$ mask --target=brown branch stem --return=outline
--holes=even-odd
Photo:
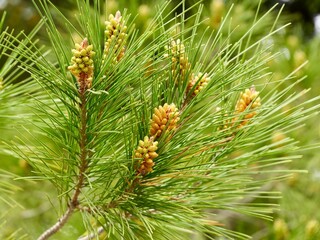
[[[79,205],[79,196],[84,185],[85,181],[85,173],[88,167],[88,161],[87,138],[87,123],[86,94],[87,86],[86,88],[87,75],[82,75],[79,80],[80,86],[79,85],[80,105],[79,103],[80,111],[80,130],[79,128],[80,136],[79,144],[80,150],[80,155],[79,172],[76,181],[75,189],[67,208],[66,212],[63,215],[56,223],[41,234],[38,240],[46,240],[60,230],[67,222],[74,212],[78,209]]]
[[[87,120],[86,99],[86,89],[84,89],[86,88],[80,89],[80,101],[81,99],[80,108],[80,119],[81,123],[80,130],[80,139],[79,143],[80,149],[80,159],[79,172],[75,189],[75,191],[70,204],[73,208],[76,208],[79,204],[78,198],[85,181],[85,173],[88,167],[88,161],[87,157],[88,153],[87,148],[87,133],[86,135],[87,127]]]
[[[71,207],[69,207],[62,217],[51,227],[44,232],[38,239],[39,240],[45,240],[47,239],[54,234],[60,230],[65,224],[68,220],[72,214],[74,209]]]

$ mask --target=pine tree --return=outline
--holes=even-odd
[[[184,9],[173,18],[167,12],[167,5],[162,6],[147,30],[141,33],[134,29],[134,21],[126,11],[118,11],[108,17],[103,28],[101,21],[102,6],[99,1],[77,1],[79,13],[77,26],[67,19],[47,0],[39,0],[36,4],[51,41],[51,54],[46,55],[45,51],[27,36],[22,40],[6,33],[6,47],[14,53],[14,57],[39,85],[41,95],[34,97],[32,121],[41,136],[22,134],[19,141],[9,143],[13,151],[31,165],[34,170],[34,179],[50,181],[56,190],[60,205],[58,221],[42,233],[38,239],[47,239],[58,232],[76,213],[80,213],[87,232],[81,239],[185,239],[197,232],[210,239],[220,236],[228,238],[247,239],[247,235],[225,229],[223,220],[218,220],[220,211],[225,210],[267,219],[275,206],[264,200],[269,197],[277,197],[279,193],[267,192],[261,187],[273,180],[285,178],[288,172],[278,167],[298,157],[299,144],[296,140],[287,138],[275,143],[270,143],[270,137],[276,129],[287,133],[299,127],[304,120],[315,114],[319,105],[315,102],[313,107],[307,107],[314,99],[293,105],[306,91],[292,94],[292,89],[301,79],[292,81],[291,76],[275,83],[265,74],[265,66],[272,57],[265,57],[269,50],[263,43],[282,28],[274,29],[275,23],[270,25],[269,33],[256,41],[251,42],[251,35],[269,13],[254,22],[251,28],[239,40],[232,44],[220,40],[229,38],[233,35],[223,36],[221,31],[210,33],[197,31],[201,23],[202,5],[195,4],[191,9]],[[66,39],[59,31],[53,16],[63,19],[67,30],[77,33],[82,41],[74,42],[72,38]],[[283,85],[290,81],[289,85],[278,91],[276,87]],[[198,9],[197,14],[189,14],[194,8]],[[249,57],[250,50],[256,53]],[[178,6],[168,12],[175,12]],[[246,200],[254,198],[255,202]]]

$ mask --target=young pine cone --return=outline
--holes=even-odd
[[[190,69],[191,65],[188,60],[188,57],[185,52],[185,48],[184,44],[180,41],[180,39],[175,40],[177,41],[173,40],[171,41],[170,45],[166,46],[166,49],[170,51],[170,54],[165,54],[165,57],[171,56],[172,66],[172,73],[175,78],[176,76],[180,74],[182,80],[184,78],[186,73]]]
[[[236,109],[236,114],[240,114],[245,111],[248,109],[246,108],[250,108],[250,112],[243,117],[243,121],[239,124],[241,125],[245,125],[249,119],[253,117],[257,114],[256,111],[251,111],[261,106],[261,100],[259,96],[259,92],[256,91],[254,86],[253,86],[249,89],[247,89],[243,92],[241,92],[240,97],[236,105],[235,111]]]
[[[88,89],[90,88],[92,84],[93,70],[94,69],[93,62],[93,57],[95,54],[95,52],[91,50],[93,50],[93,46],[88,44],[88,40],[86,38],[80,43],[82,44],[75,44],[75,49],[72,50],[73,56],[71,60],[72,65],[68,67],[68,70],[77,78],[79,86],[84,89]]]
[[[104,58],[106,58],[110,51],[113,50],[113,52],[116,56],[113,58],[114,62],[119,62],[122,58],[124,56],[125,50],[124,44],[127,38],[127,26],[124,26],[122,22],[121,23],[122,17],[120,11],[117,11],[114,17],[111,13],[109,16],[109,21],[105,21],[106,27],[105,33],[107,40],[106,38],[105,47],[105,53]]]
[[[203,75],[202,73],[198,73],[197,75],[193,74],[192,73],[191,79],[187,87],[187,93],[188,93],[193,89],[191,96],[194,97],[204,88],[205,88],[210,80],[207,73]],[[197,84],[196,87],[195,86],[194,88],[195,84]],[[199,80],[200,78],[200,82]]]
[[[167,103],[163,105],[165,106],[158,106],[160,107],[154,109],[154,113],[153,113],[151,122],[150,135],[156,137],[154,138],[160,137],[163,132],[166,131],[170,131],[175,129],[180,118],[179,117],[179,112],[175,105],[173,103],[169,105]]]
[[[157,141],[153,141],[153,137],[149,138],[148,136],[145,136],[143,141],[141,140],[140,139],[139,144],[135,152],[135,158],[139,159],[139,163],[137,167],[137,172],[143,176],[152,171],[155,164],[153,161],[158,155],[156,152],[158,143]]]

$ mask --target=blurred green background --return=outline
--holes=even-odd
[[[298,130],[291,136],[297,139],[303,144],[312,146],[302,153],[304,157],[300,160],[296,160],[286,167],[290,169],[305,169],[309,173],[295,173],[287,181],[277,182],[268,187],[268,190],[282,191],[283,195],[279,202],[281,208],[274,212],[274,222],[268,222],[234,214],[228,214],[224,216],[227,220],[229,228],[248,234],[254,239],[320,239],[320,153],[319,149],[312,147],[320,142],[320,120],[318,116],[305,123],[304,127]],[[260,16],[276,3],[279,10],[285,2],[285,7],[280,19],[279,24],[290,22],[292,24],[272,37],[272,52],[282,53],[269,63],[267,71],[272,71],[274,79],[282,79],[307,61],[309,61],[293,74],[298,77],[306,76],[305,80],[296,85],[296,92],[306,89],[311,88],[304,100],[320,95],[320,0],[278,0],[263,1],[260,11]],[[0,209],[3,218],[8,220],[0,224],[0,239],[29,239],[41,232],[43,223],[53,223],[57,216],[46,211],[58,203],[46,201],[49,197],[55,194],[50,184],[45,183],[14,181],[21,188],[10,197],[17,202],[14,208],[8,208],[8,203],[0,203]],[[232,24],[238,25],[237,33],[233,35],[231,41],[236,41],[252,24],[259,2],[255,0],[230,1],[218,0],[204,0],[204,7],[202,28],[218,29],[221,23],[221,18],[226,15],[231,7]],[[33,5],[31,0],[0,0],[0,8],[1,16],[6,10],[7,16],[4,24],[17,33],[21,31],[30,32],[40,19]],[[156,10],[154,1],[130,0],[108,0],[107,5],[107,14],[126,8],[133,16],[137,15],[136,26],[142,30],[146,28]],[[4,153],[0,153],[0,168],[24,176],[28,176],[32,170],[23,159],[16,159]],[[55,6],[72,20],[75,13],[75,1],[69,0],[52,0]],[[0,129],[2,139],[7,140],[15,135],[15,126],[10,125],[10,121],[6,121]],[[286,137],[283,132],[275,132],[269,142],[276,142]],[[70,236],[83,233],[83,226],[79,225],[78,229],[71,228],[72,222],[69,226]],[[258,38],[266,34],[262,25],[253,37]],[[199,1],[186,0],[186,6],[190,6]],[[44,32],[39,32],[38,37],[46,41],[46,37]],[[53,239],[63,239],[59,234]],[[172,1],[172,6],[181,1]],[[80,219],[76,217],[71,221],[76,222]],[[11,235],[15,230],[19,230],[16,235]],[[279,201],[270,199],[272,203]],[[161,5],[161,0],[156,2]],[[23,235],[27,232],[29,236]]]

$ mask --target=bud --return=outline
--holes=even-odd
[[[193,91],[191,95],[193,97],[197,95],[203,88],[205,88],[210,80],[210,79],[207,74],[207,73],[203,75],[202,73],[198,73],[198,75],[192,74],[191,78],[187,87],[187,93],[189,93],[192,89]],[[194,88],[195,84],[197,84],[196,87],[195,86]]]
[[[299,44],[299,38],[295,35],[289,35],[286,40],[287,44],[290,48],[295,49],[299,46],[300,42]]]
[[[225,10],[225,4],[223,0],[212,0],[211,4],[210,5],[210,10],[211,14],[212,24],[214,28],[218,28],[220,24],[222,18]]]
[[[166,48],[169,52],[169,54],[165,54],[165,57],[171,57],[172,65],[172,74],[174,78],[177,78],[180,74],[180,79],[184,79],[185,76],[189,69],[190,69],[191,65],[188,60],[187,54],[185,52],[185,48],[184,44],[180,41],[180,39],[175,40],[177,41],[172,40],[170,44],[171,45],[166,46]]]
[[[155,137],[154,138],[160,137],[162,133],[166,131],[170,131],[176,129],[177,125],[177,122],[180,120],[179,115],[180,115],[178,110],[175,105],[173,103],[169,105],[167,103],[163,105],[165,106],[158,106],[160,107],[154,109],[154,112],[152,116],[150,131],[150,135]]]
[[[109,16],[109,21],[105,21],[106,28],[105,32],[106,38],[104,53],[104,58],[107,58],[108,54],[112,51],[113,52],[111,53],[115,55],[113,61],[113,62],[117,63],[118,62],[123,58],[125,51],[126,50],[124,45],[126,41],[127,37],[127,26],[124,26],[122,21],[122,17],[120,11],[117,11],[115,15],[115,16],[111,14]]]
[[[296,50],[294,53],[293,57],[294,67],[297,68],[307,61],[307,57],[306,53],[302,50]]]
[[[156,152],[158,143],[157,141],[153,141],[153,137],[149,138],[148,136],[145,136],[143,141],[141,140],[140,139],[139,144],[134,154],[135,159],[137,159],[139,163],[137,167],[137,172],[143,176],[147,174],[152,171],[155,164],[153,161],[158,155]]]
[[[141,19],[146,20],[148,19],[151,13],[151,10],[149,6],[145,4],[143,4],[139,6],[138,10],[139,16],[140,14]]]
[[[279,219],[275,220],[273,227],[275,235],[276,235],[276,239],[283,240],[288,238],[289,232],[288,227],[286,223],[283,219]]]
[[[94,69],[93,62],[93,57],[95,54],[95,52],[91,50],[93,50],[93,46],[88,44],[88,40],[86,38],[80,43],[82,44],[75,44],[75,49],[72,50],[73,56],[71,59],[71,64],[68,68],[69,71],[77,78],[78,82],[79,85],[81,89],[88,89],[90,88],[92,84],[93,70]]]
[[[320,232],[320,227],[319,222],[315,219],[308,221],[305,228],[305,231],[307,239],[315,239],[316,235]]]
[[[271,140],[272,143],[275,144],[275,147],[281,147],[285,144],[282,143],[281,145],[280,142],[287,138],[286,134],[284,132],[280,131],[276,131],[272,133]]]
[[[115,10],[119,8],[119,4],[117,0],[109,0],[107,1],[106,2],[106,8],[109,14],[110,13],[115,11],[117,11]]]
[[[261,106],[261,101],[259,96],[259,92],[256,91],[254,86],[253,85],[250,89],[246,89],[245,92],[241,92],[240,97],[236,105],[235,111],[236,109],[236,114],[240,114],[243,112],[248,110],[249,107],[250,111],[249,113],[245,115],[243,120],[240,124],[240,127],[246,124],[250,118],[254,117],[257,114],[256,111],[251,111]]]
[[[27,169],[31,167],[28,162],[24,159],[20,159],[18,163],[19,164],[19,168],[20,167],[23,169]]]
[[[290,177],[287,179],[287,183],[290,187],[294,187],[299,181],[300,177],[301,178],[299,173],[292,173]]]

